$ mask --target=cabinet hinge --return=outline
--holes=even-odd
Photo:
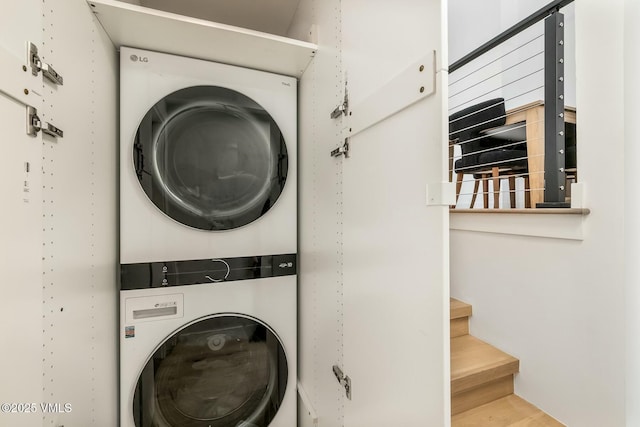
[[[346,88],[345,89],[345,93],[343,102],[331,112],[330,116],[332,119],[336,119],[342,116],[343,115],[347,115],[349,106],[348,95]]]
[[[53,137],[63,137],[63,131],[55,126],[47,122],[43,123],[37,114],[37,109],[31,106],[27,106],[27,129],[26,134],[30,136],[36,136],[38,132],[42,130],[42,132],[49,135]]]
[[[345,376],[343,372],[337,364],[332,367],[334,375],[338,381],[340,385],[344,387],[347,399],[351,400],[352,393],[351,380],[348,376]]]
[[[348,139],[345,139],[343,145],[331,151],[331,156],[334,157],[344,156],[346,158],[350,157],[349,156],[349,144]]]
[[[50,64],[44,63],[41,60],[38,54],[38,50],[36,46],[32,43],[28,41],[28,62],[31,68],[33,76],[36,76],[42,70],[43,76],[55,84],[59,85],[63,85],[63,77],[53,69]]]

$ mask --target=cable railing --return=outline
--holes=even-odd
[[[569,207],[567,190],[570,180],[578,180],[575,156],[575,109],[565,106],[565,21],[561,8],[569,4],[574,0],[556,0],[450,65],[449,104],[449,158],[450,180],[456,182],[456,208],[520,208]],[[573,132],[566,132],[565,123],[571,128]]]

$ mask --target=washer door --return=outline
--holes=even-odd
[[[282,344],[268,326],[252,318],[230,315],[202,319],[189,325],[166,340],[152,356],[142,371],[135,391],[133,408],[136,427],[267,427],[275,416],[283,400],[287,384],[288,368]]]
[[[227,230],[243,226],[261,217],[272,207],[283,190],[287,176],[288,160],[284,138],[276,123],[266,111],[253,100],[236,91],[216,86],[198,86],[179,90],[170,94],[155,104],[143,118],[136,133],[133,154],[136,175],[145,193],[160,210],[173,219],[190,227],[207,230]]]

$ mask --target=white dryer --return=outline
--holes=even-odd
[[[296,296],[295,255],[288,257],[256,257],[150,264],[146,272],[141,268],[125,280],[120,295],[121,312],[120,321],[120,395],[121,427],[291,427],[296,425]],[[208,276],[217,283],[187,285],[203,274]],[[172,281],[181,286],[167,287],[162,285],[162,277],[173,276]]]
[[[227,257],[296,253],[296,218],[297,82],[294,78],[227,65],[166,54],[123,47],[121,51],[120,170],[120,254],[122,264]]]

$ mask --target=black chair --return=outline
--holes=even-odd
[[[458,200],[464,174],[470,174],[474,175],[474,190],[471,203],[472,208],[477,197],[479,182],[483,181],[484,206],[488,208],[488,180],[493,178],[494,188],[494,207],[497,208],[501,177],[509,177],[511,197],[511,206],[515,208],[515,176],[522,175],[525,179],[525,206],[530,207],[528,201],[529,188],[527,170],[526,131],[522,125],[505,127],[498,130],[494,129],[505,125],[506,121],[504,98],[497,98],[479,103],[453,114],[449,118],[449,138],[452,143],[461,146],[462,157],[456,161],[453,169],[456,173],[456,201]]]

